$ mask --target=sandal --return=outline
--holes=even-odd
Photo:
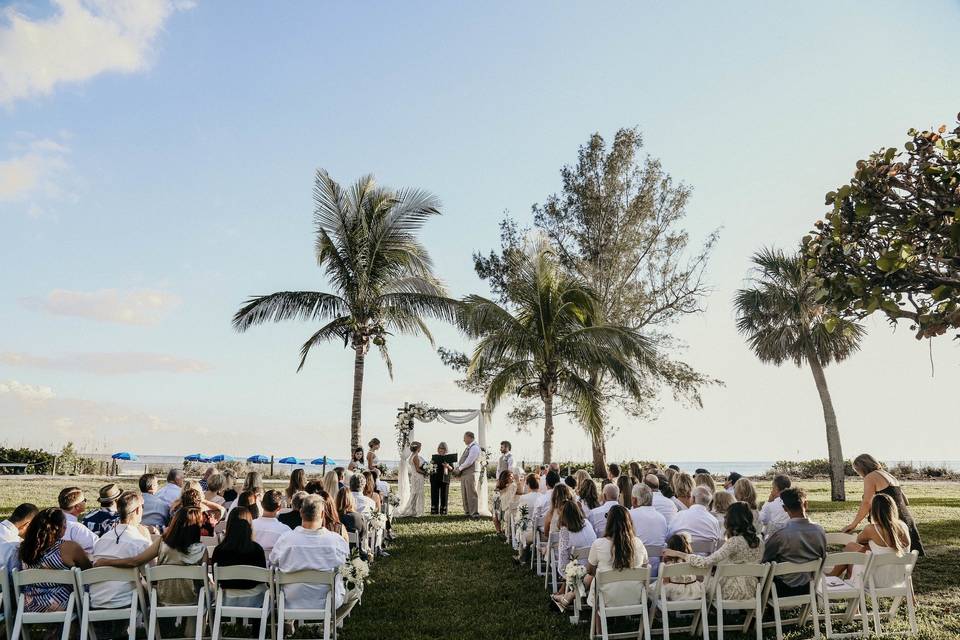
[[[561,613],[565,613],[568,608],[570,607],[570,603],[568,603],[563,595],[553,594],[551,598],[553,602],[557,607]]]

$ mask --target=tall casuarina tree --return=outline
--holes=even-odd
[[[285,291],[250,298],[233,317],[233,327],[242,333],[252,326],[272,321],[301,320],[325,323],[301,346],[298,372],[303,368],[310,350],[317,345],[335,339],[354,351],[353,386],[351,417],[351,447],[362,446],[361,408],[365,359],[372,344],[377,347],[392,377],[392,365],[387,348],[387,337],[397,333],[423,335],[434,342],[423,319],[434,318],[453,321],[457,303],[446,296],[445,289],[434,274],[431,259],[416,235],[428,219],[440,213],[438,199],[431,193],[417,189],[394,190],[376,185],[373,176],[364,176],[348,188],[343,188],[323,170],[318,170],[315,178],[314,197],[315,257],[333,292]]]
[[[760,361],[779,365],[790,360],[799,367],[805,363],[810,367],[823,409],[831,474],[831,498],[835,501],[845,501],[844,461],[836,415],[823,368],[833,361],[840,362],[858,351],[865,328],[856,323],[831,316],[825,306],[817,301],[818,295],[813,276],[807,272],[801,255],[787,255],[780,250],[764,249],[752,256],[754,268],[749,288],[738,290],[734,299],[737,316],[737,328]]]

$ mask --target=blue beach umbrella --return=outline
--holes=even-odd
[[[255,454],[247,458],[247,463],[260,464],[265,464],[269,463],[270,459],[266,456],[261,454]]]
[[[232,456],[225,454],[218,454],[209,458],[209,462],[231,462],[236,460],[236,458]]]
[[[311,465],[317,465],[317,466],[321,465],[325,466],[329,464],[335,464],[334,460],[325,456],[320,457],[315,459],[310,462]]]
[[[184,457],[184,460],[190,462],[198,462],[205,463],[211,460],[202,453],[196,453],[194,454],[190,454]]]
[[[300,460],[295,457],[290,456],[282,458],[277,461],[282,464],[292,464],[290,465],[305,464]]]
[[[111,456],[113,460],[130,461],[137,461],[138,457],[133,453],[124,451],[115,453]]]

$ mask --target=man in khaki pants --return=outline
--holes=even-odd
[[[464,435],[464,441],[466,448],[461,455],[455,474],[460,478],[463,508],[465,515],[474,518],[479,518],[479,511],[477,486],[476,463],[480,454],[479,444],[475,440],[474,432],[467,431]]]

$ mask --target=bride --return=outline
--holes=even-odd
[[[422,445],[418,442],[411,442],[410,447],[410,452],[407,465],[409,480],[409,495],[405,504],[402,504],[395,516],[400,517],[418,517],[424,515],[424,487],[426,475],[424,468],[425,461],[420,455]]]

